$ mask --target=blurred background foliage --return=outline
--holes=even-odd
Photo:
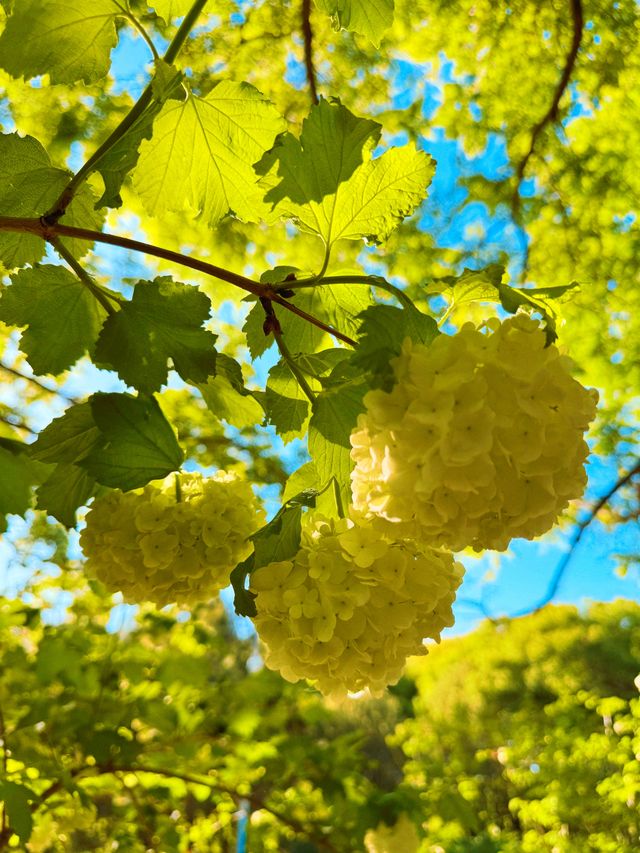
[[[411,815],[429,853],[546,851],[628,853],[639,848],[640,738],[638,605],[595,605],[588,613],[557,606],[519,620],[490,622],[467,637],[447,641],[409,668],[406,678],[380,699],[358,699],[330,708],[311,690],[262,670],[253,638],[242,639],[218,602],[192,613],[140,611],[135,621],[82,579],[76,537],[32,512],[23,523],[12,525],[0,548],[7,597],[0,605],[0,782],[7,812],[31,851],[144,850],[231,851],[246,833],[249,851],[363,850],[364,833],[383,816]],[[396,0],[395,22],[377,49],[358,35],[333,31],[327,16],[312,10],[313,52],[319,92],[383,123],[383,146],[414,140],[439,161],[429,200],[381,249],[341,243],[333,261],[337,269],[362,263],[406,288],[414,300],[440,314],[447,309],[441,277],[501,262],[517,286],[580,285],[561,309],[560,343],[570,351],[584,382],[601,390],[602,406],[593,437],[599,457],[620,474],[637,466],[640,361],[639,176],[633,153],[640,147],[640,12],[636,0],[509,0]],[[310,106],[299,2],[211,0],[212,28],[201,26],[180,57],[196,88],[206,92],[220,78],[247,80],[266,93],[297,131]],[[0,125],[40,139],[56,163],[77,167],[124,115],[146,81],[150,66],[144,43],[124,26],[108,82],[87,88],[19,82],[0,72]],[[290,226],[250,227],[228,217],[215,232],[179,216],[150,220],[125,186],[122,210],[109,213],[108,227],[256,276],[278,263],[317,269],[322,249]],[[295,443],[284,450],[261,428],[213,419],[203,402],[175,384],[161,399],[194,466],[243,470],[275,501],[288,473],[305,458]],[[0,439],[28,439],[90,386],[112,389],[113,380],[81,362],[59,380],[35,379],[17,351],[15,333],[1,327]],[[189,275],[207,291],[219,316],[212,323],[229,353],[244,360],[248,385],[264,386],[264,365],[249,366],[241,327],[247,310],[227,285]],[[101,249],[89,257],[96,279],[126,290],[129,280],[168,270],[167,265]],[[631,480],[598,516],[611,529],[638,521],[639,493]],[[160,45],[171,31],[141,0],[130,4]],[[554,115],[546,120],[579,28],[579,50]],[[466,302],[449,315],[455,326],[480,315]]]
[[[595,605],[584,615],[570,606],[551,606],[536,615],[485,625],[471,635],[445,641],[425,658],[411,659],[405,678],[381,698],[357,697],[331,707],[309,687],[288,684],[261,667],[253,639],[239,639],[218,602],[192,613],[142,611],[130,632],[105,623],[106,601],[71,570],[64,581],[75,597],[63,625],[47,625],[46,584],[33,586],[28,601],[5,602],[0,617],[0,641],[3,652],[0,697],[4,773],[0,786],[13,827],[25,835],[28,851],[234,851],[363,851],[366,829],[405,813],[421,835],[421,851],[510,851],[633,852],[639,837],[640,758],[640,606],[629,602]]]

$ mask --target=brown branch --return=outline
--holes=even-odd
[[[302,30],[304,42],[304,56],[306,72],[312,103],[316,106],[319,102],[317,91],[317,80],[316,71],[313,62],[313,33],[310,20],[311,8],[311,0],[302,0]]]
[[[36,377],[21,373],[20,371],[4,363],[0,362],[0,369],[1,369],[15,376],[16,378],[23,379],[36,386],[41,390],[51,394],[57,395],[71,403],[78,403],[78,398],[66,394],[61,390],[49,387],[36,378]]]
[[[29,426],[25,421],[18,418],[12,414],[6,415],[0,414],[0,422],[5,424],[13,428],[25,431],[33,435],[39,434]]]
[[[582,39],[584,23],[582,0],[570,0],[573,27],[572,42],[559,80],[556,87],[552,101],[546,113],[531,129],[531,137],[528,150],[517,166],[515,176],[515,185],[512,198],[512,208],[515,219],[518,213],[520,205],[519,189],[528,163],[535,152],[536,145],[541,134],[548,124],[555,122],[558,116],[560,102],[569,84],[575,65]]]
[[[556,594],[566,571],[585,532],[596,518],[599,512],[606,506],[616,493],[631,481],[636,475],[640,474],[640,460],[632,468],[619,478],[613,486],[593,504],[586,518],[576,525],[567,551],[557,565],[545,594],[535,605],[503,617],[492,616],[484,601],[464,598],[458,599],[458,603],[478,609],[490,621],[496,625],[499,618],[517,618],[536,613],[552,601]]]
[[[351,346],[356,346],[356,342],[336,329],[302,310],[282,296],[270,285],[257,282],[239,274],[193,257],[130,238],[72,226],[49,222],[45,218],[25,218],[0,216],[0,231],[9,231],[34,234],[51,243],[57,237],[68,237],[116,246],[160,258],[191,269],[207,274],[236,286],[257,296],[268,299],[282,306],[287,310]]]

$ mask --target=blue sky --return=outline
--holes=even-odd
[[[438,246],[455,248],[477,244],[479,255],[478,267],[484,265],[487,256],[507,252],[511,258],[511,273],[517,273],[526,239],[506,214],[491,217],[484,205],[474,202],[465,204],[444,230],[440,225],[465,198],[466,190],[458,184],[461,176],[480,172],[491,180],[503,177],[508,167],[504,143],[499,136],[491,136],[483,154],[469,161],[456,140],[447,139],[431,118],[441,100],[441,87],[425,78],[425,68],[400,58],[391,65],[394,81],[393,108],[406,108],[416,97],[425,97],[424,116],[430,119],[429,131],[420,144],[436,158],[438,166],[428,201],[421,212],[420,226],[425,232],[438,231]],[[540,543],[515,541],[506,555],[485,554],[481,559],[461,557],[468,570],[455,609],[457,625],[446,634],[461,634],[473,628],[482,618],[480,611],[467,602],[480,600],[493,616],[508,615],[534,605],[544,594],[554,570],[566,549],[571,530],[560,530]],[[615,572],[617,553],[640,553],[640,531],[629,524],[612,532],[596,521],[587,531],[564,576],[554,601],[585,606],[591,600],[608,601],[620,596],[640,601],[640,578],[637,571],[622,579]],[[0,593],[17,594],[37,564],[54,574],[56,569],[48,563],[46,547],[15,562],[12,543],[24,533],[24,523],[15,519],[4,542],[0,542]],[[139,37],[125,33],[113,55],[119,85],[136,97],[146,83],[149,58],[148,49]],[[73,370],[64,388],[70,393],[82,394],[100,390],[125,390],[118,378],[83,363]],[[143,259],[110,247],[100,247],[99,266],[101,273],[113,272],[119,279],[148,276]],[[597,457],[589,464],[589,493],[593,498],[607,491],[617,478],[617,470]],[[300,447],[297,443],[284,447],[271,430],[274,446],[292,466],[298,464]],[[37,408],[34,425],[40,429],[62,410],[59,403]],[[304,72],[292,54],[288,66],[288,78],[293,85],[304,85]],[[126,624],[135,611],[129,607],[118,607],[110,623],[113,631]],[[52,595],[51,622],[62,618],[69,597]],[[2,400],[8,403],[17,399],[20,390],[6,386],[2,391]],[[442,63],[440,81],[449,79],[456,73],[451,63]],[[263,380],[272,360],[267,356],[259,362],[257,376]],[[68,163],[73,169],[82,161],[82,151],[76,146]],[[268,495],[270,510],[277,508],[272,493]],[[238,314],[230,307],[224,320]],[[77,554],[77,537],[72,537],[72,548]],[[392,138],[393,144],[404,144],[400,136]],[[529,185],[524,192],[534,192]]]

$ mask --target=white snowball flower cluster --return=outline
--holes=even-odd
[[[256,595],[255,627],[266,646],[265,663],[288,680],[312,679],[323,693],[337,695],[368,688],[377,692],[398,680],[408,656],[427,653],[422,638],[439,639],[442,628],[454,624],[451,608],[463,571],[450,554],[431,549],[418,550],[413,543],[389,540],[373,523],[355,515],[353,519],[329,520],[318,514],[309,514],[305,520],[300,548],[293,559],[272,563],[258,569],[251,574],[251,589]]]
[[[154,601],[159,607],[174,602],[188,604],[207,599],[229,583],[229,575],[235,565],[251,553],[252,545],[247,538],[263,524],[264,513],[247,482],[230,473],[220,471],[210,478],[194,473],[180,475],[181,500],[177,501],[175,475],[170,475],[160,484],[150,484],[140,491],[123,493],[116,490],[95,500],[87,516],[87,525],[81,534],[81,545],[87,560],[87,571],[113,591],[121,591],[125,600],[131,602]]]
[[[550,529],[570,500],[581,495],[586,483],[584,464],[589,451],[583,436],[596,412],[597,392],[586,389],[570,376],[572,362],[553,345],[545,347],[545,334],[537,322],[523,314],[503,321],[488,321],[488,335],[467,323],[454,336],[440,335],[428,346],[407,341],[393,364],[396,382],[389,393],[376,389],[365,396],[366,410],[351,437],[354,468],[352,478],[354,508],[396,523],[399,536],[414,536],[420,541],[458,551],[466,547],[504,550],[513,537],[534,538]]]
[[[365,836],[365,845],[367,853],[416,853],[420,844],[420,840],[414,824],[403,812],[394,825],[389,826],[381,822],[375,829],[368,830]]]

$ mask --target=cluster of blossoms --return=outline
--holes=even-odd
[[[125,493],[115,491],[95,500],[87,517],[87,524],[81,535],[81,545],[87,558],[87,570],[113,591],[120,591],[128,602],[154,601],[159,607],[174,602],[189,604],[210,597],[229,583],[229,575],[235,565],[250,554],[252,545],[247,538],[263,524],[264,514],[248,483],[235,475],[221,471],[208,479],[197,473],[168,476],[160,485],[149,484],[142,491]],[[180,500],[177,500],[175,476],[180,476]]]
[[[595,414],[597,395],[570,377],[571,361],[553,345],[545,347],[545,335],[537,322],[524,314],[503,321],[488,321],[488,335],[466,323],[455,336],[440,335],[429,347],[407,340],[393,364],[396,382],[390,392],[375,390],[365,396],[366,412],[360,416],[351,440],[355,468],[352,475],[354,508],[396,523],[398,536],[413,536],[419,541],[456,550],[467,548],[504,550],[513,537],[534,538],[550,529],[570,500],[582,494],[586,481],[584,463],[589,451],[583,436]]]
[[[365,836],[365,845],[367,853],[416,853],[420,844],[420,840],[414,824],[406,814],[402,813],[395,824],[391,826],[381,823],[374,829],[368,831]]]
[[[354,514],[353,519],[329,520],[318,514],[310,514],[304,524],[300,549],[292,559],[269,564],[251,573],[251,589],[256,595],[256,628],[266,646],[265,663],[289,681],[311,678],[323,693],[338,695],[367,688],[377,692],[398,680],[408,656],[426,653],[422,638],[439,639],[441,629],[454,623],[451,608],[464,569],[447,553],[431,549],[418,549],[413,543],[387,539],[378,524]]]

